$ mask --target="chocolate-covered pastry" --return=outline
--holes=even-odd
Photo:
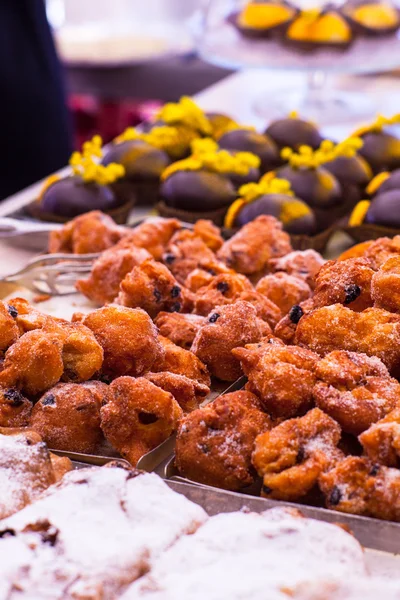
[[[287,147],[298,150],[299,146],[306,145],[316,150],[320,145],[323,139],[315,125],[311,122],[299,118],[297,112],[293,111],[285,118],[274,121],[267,127],[265,134],[272,138],[276,145],[281,149]]]
[[[232,179],[239,177],[247,177],[251,171],[258,168],[260,162],[258,157],[248,152],[239,152],[232,154],[223,150],[219,150],[217,144],[209,138],[202,140],[195,140],[192,144],[192,154],[188,159],[176,162],[166,169],[162,175],[163,183],[161,189],[161,194],[167,206],[186,211],[196,211],[200,213],[222,209],[232,203],[236,196],[236,191]]]
[[[359,152],[369,164],[375,173],[386,170],[389,171],[400,168],[400,138],[387,129],[392,125],[400,123],[400,114],[396,114],[389,118],[379,115],[374,123],[356,130],[354,135],[362,138],[364,143]]]
[[[56,175],[50,176],[45,183],[37,201],[30,205],[27,210],[39,218],[49,218],[54,215],[56,220],[66,220],[93,210],[99,210],[103,212],[112,212],[124,203],[123,199],[119,198],[112,188],[112,184],[124,175],[124,169],[121,165],[111,162],[107,167],[96,163],[102,154],[101,147],[102,141],[99,136],[95,136],[92,140],[84,143],[82,153],[74,152],[71,157],[70,162],[73,171],[72,175],[62,178]]]
[[[225,218],[225,227],[230,228],[241,227],[262,214],[273,216],[282,222],[284,228],[288,233],[312,235],[316,229],[316,223],[315,216],[311,208],[302,201],[295,197],[289,182],[284,180],[265,176],[259,184],[249,184],[240,188],[239,192],[241,197],[233,203],[229,209]]]
[[[367,194],[372,197],[378,194],[391,190],[396,189],[400,189],[400,168],[391,172],[382,172],[377,175],[371,180],[366,189]]]
[[[379,225],[391,228],[400,228],[400,188],[396,189],[392,189],[376,195],[370,202],[365,200],[358,203],[354,209],[349,219],[349,226],[358,226],[362,224],[372,224]]]
[[[247,3],[243,10],[230,15],[229,20],[239,31],[243,36],[251,38],[267,38],[283,33],[298,12],[296,8],[288,2],[282,1],[257,2],[253,0]]]
[[[261,162],[260,169],[262,174],[273,169],[281,163],[277,146],[269,136],[259,133],[253,129],[247,128],[237,128],[229,131],[220,137],[218,141],[220,148],[228,150],[232,152],[242,152],[251,153],[259,157]]]
[[[355,33],[365,35],[370,37],[374,36],[388,35],[396,32],[400,26],[400,11],[394,4],[387,0],[383,2],[378,0],[349,0],[342,8],[342,13],[348,20],[352,28]]]
[[[211,112],[207,112],[206,116],[208,119],[212,129],[212,138],[217,139],[220,137],[226,132],[233,128],[240,126],[234,119],[227,115],[223,113]]]
[[[318,48],[347,49],[353,40],[353,36],[351,28],[341,12],[332,5],[328,5],[321,10],[319,9],[303,10],[300,15],[295,18],[286,31],[285,43],[294,46],[299,50],[308,51]]]

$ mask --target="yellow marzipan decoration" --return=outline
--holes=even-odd
[[[336,144],[330,140],[323,140],[319,148],[315,151],[319,164],[323,164],[334,160],[339,157],[343,157],[350,158],[354,157],[363,145],[363,140],[358,137],[352,136],[337,144]]]
[[[240,197],[247,202],[251,202],[261,196],[268,194],[282,194],[290,196],[295,196],[291,188],[290,182],[284,179],[276,178],[273,173],[273,177],[268,177],[264,176],[258,183],[249,183],[240,187],[239,192]]]
[[[100,136],[96,135],[91,140],[84,143],[82,148],[82,152],[74,152],[71,156],[69,163],[72,168],[73,174],[81,177],[84,182],[95,182],[101,185],[106,185],[114,182],[125,175],[125,169],[122,165],[115,163],[111,163],[106,166],[99,164],[96,160],[102,158],[102,140]]]
[[[374,122],[368,125],[363,126],[356,130],[353,134],[353,136],[361,136],[367,133],[372,132],[381,132],[385,126],[388,126],[400,123],[400,113],[396,113],[391,117],[387,117],[379,114]]]
[[[283,203],[279,217],[279,219],[284,225],[303,217],[308,216],[311,212],[310,208],[304,203],[294,199]]]
[[[362,200],[356,205],[351,214],[349,218],[349,223],[348,221],[349,226],[354,227],[362,224],[363,223],[371,203],[367,200]]]
[[[51,186],[52,185],[61,179],[60,175],[55,174],[53,174],[46,178],[40,191],[38,197],[38,201],[42,200],[43,197],[45,193]]]
[[[370,195],[375,194],[376,192],[383,183],[390,177],[390,173],[388,172],[382,172],[378,174],[371,180],[366,189],[367,194]]]
[[[224,227],[229,228],[233,228],[237,216],[240,212],[241,208],[247,204],[246,200],[241,199],[237,199],[229,208],[225,216],[224,223]]]
[[[215,141],[209,138],[198,140],[194,140],[191,145],[192,154],[189,158],[173,163],[165,169],[162,175],[162,180],[165,180],[173,174],[179,171],[194,171],[203,169],[211,172],[225,174],[235,174],[244,176],[248,174],[251,168],[259,168],[261,160],[255,155],[248,152],[239,152],[232,154],[225,150],[219,150],[218,146]]]
[[[182,153],[186,148],[196,137],[195,131],[187,130],[180,130],[175,127],[169,126],[161,126],[159,127],[154,127],[149,133],[143,133],[138,131],[132,127],[127,128],[124,132],[115,138],[114,141],[116,144],[130,141],[140,140],[145,142],[160,150],[173,154],[175,152]]]
[[[209,120],[200,108],[190,97],[183,96],[178,103],[167,103],[162,107],[156,116],[156,120],[162,120],[168,125],[182,124],[199,131],[204,135],[212,135],[212,127]]]

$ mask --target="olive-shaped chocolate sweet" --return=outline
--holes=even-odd
[[[167,205],[174,208],[189,211],[205,212],[215,210],[230,205],[235,199],[237,194],[234,186],[228,177],[220,174],[206,171],[183,171],[177,171],[171,175],[162,183],[161,190],[161,195]]]
[[[375,173],[383,170],[387,170],[391,171],[400,167],[400,139],[389,133],[382,131],[370,131],[361,136],[364,142],[362,147],[359,151],[372,168]]]
[[[272,138],[279,148],[289,147],[297,150],[300,146],[304,145],[309,146],[314,149],[318,149],[323,139],[316,126],[312,123],[296,117],[290,117],[273,121],[266,130],[265,134]]]
[[[138,139],[112,144],[102,160],[102,165],[107,165],[111,163],[117,163],[123,165],[125,169],[125,179],[136,181],[158,179],[165,169],[171,162],[166,152],[155,147],[141,140]]]
[[[292,190],[296,196],[308,204],[309,206],[321,208],[326,208],[340,203],[342,199],[342,189],[340,184],[336,178],[328,171],[324,167],[313,168],[301,167],[297,168],[287,165],[277,170],[277,176],[290,182]]]
[[[235,152],[249,152],[254,154],[260,158],[261,162],[260,171],[264,173],[273,169],[283,163],[280,159],[278,148],[273,140],[269,136],[262,134],[250,129],[242,128],[238,128],[227,132],[219,138],[218,143],[221,149],[225,149]]]
[[[379,194],[372,200],[367,212],[364,222],[367,223],[372,223],[393,228],[396,228],[400,227],[400,188],[398,189],[393,189]]]

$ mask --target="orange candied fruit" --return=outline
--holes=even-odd
[[[239,24],[245,27],[257,29],[267,29],[282,24],[291,18],[294,14],[294,10],[282,4],[267,3],[258,3],[250,2],[243,10],[239,17]]]

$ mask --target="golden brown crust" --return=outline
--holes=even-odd
[[[319,485],[324,494],[327,508],[348,513],[396,521],[400,521],[400,473],[397,469],[393,469],[377,465],[367,458],[350,456],[338,463],[336,467],[320,476]]]
[[[177,429],[179,420],[182,416],[182,410],[172,395],[143,378],[120,377],[111,384],[110,389],[112,395],[110,401],[101,408],[101,427],[107,439],[131,464],[136,465],[140,457],[157,446],[170,436]]]
[[[157,373],[148,373],[144,375],[145,378],[162,389],[172,394],[185,413],[190,412],[198,408],[200,403],[206,398],[210,391],[209,386],[179,374],[167,372],[159,372]]]
[[[214,252],[218,251],[222,245],[224,241],[221,235],[221,231],[213,222],[209,220],[199,219],[194,225],[193,229],[194,233],[202,239],[207,246]]]
[[[111,217],[99,211],[91,211],[75,218],[67,223],[59,230],[54,231],[50,233],[48,253],[72,253],[79,254],[96,253],[101,252],[114,245],[121,239],[125,232],[122,227],[118,227]]]
[[[241,376],[242,372],[239,361],[232,354],[232,349],[260,341],[266,332],[264,322],[258,319],[255,307],[247,302],[240,301],[233,304],[222,306],[217,306],[208,316],[208,322],[200,329],[195,338],[191,349],[207,366],[211,374],[224,381],[233,381]]]
[[[33,404],[23,396],[20,391],[14,388],[4,388],[0,390],[0,427],[20,428],[28,426]]]
[[[369,261],[364,258],[355,258],[342,261],[329,261],[322,267],[317,275],[313,299],[313,304],[315,308],[340,303],[358,312],[372,306],[373,302],[371,296],[371,281],[374,274]]]
[[[312,249],[301,251],[294,251],[280,258],[270,260],[268,264],[269,269],[273,272],[285,272],[290,275],[294,276],[305,281],[311,289],[314,289],[315,283],[315,278],[321,268],[326,262],[319,253]]]
[[[200,236],[193,231],[185,229],[176,233],[170,241],[162,257],[164,264],[166,264],[179,283],[184,284],[188,276],[193,270],[202,266],[216,262],[216,258],[214,253],[207,245]]]
[[[371,288],[371,294],[374,302],[374,306],[393,312],[400,313],[400,255],[388,259],[372,277]]]
[[[195,299],[194,310],[198,315],[206,316],[217,306],[221,306],[234,303],[240,296],[243,291],[252,291],[253,287],[248,279],[244,275],[236,274],[220,274],[212,278],[211,282],[206,286],[198,290]]]
[[[248,392],[238,391],[220,397],[205,407],[195,411],[182,419],[178,432],[176,446],[176,462],[179,472],[184,476],[201,483],[231,490],[238,490],[251,484],[254,480],[254,475],[251,464],[251,455],[256,435],[270,427],[270,418],[261,411],[260,403],[256,397]]]
[[[102,373],[110,377],[115,377],[128,374],[134,376],[139,376],[152,369],[153,365],[161,360],[163,355],[163,349],[157,338],[157,329],[146,312],[140,309],[132,309],[115,305],[111,305],[94,311],[85,317],[84,325],[91,330],[104,352],[104,360],[102,368]]]
[[[101,306],[107,303],[111,303],[119,293],[120,284],[125,277],[134,267],[139,265],[152,256],[145,249],[133,246],[122,248],[117,245],[102,253],[98,259],[93,264],[89,278],[78,280],[76,284],[76,289],[92,301]]]
[[[30,421],[30,425],[52,449],[86,453],[96,453],[103,438],[100,426],[100,409],[103,402],[107,402],[110,396],[108,386],[103,383],[94,381],[78,384],[67,383],[58,385],[48,391],[36,404],[33,409]]]
[[[385,465],[389,467],[394,467],[398,468],[400,463],[400,408],[397,407],[383,418],[374,424],[368,429],[361,434],[358,438],[363,447],[364,451],[373,462]]]
[[[56,482],[60,481],[66,473],[73,470],[73,465],[70,459],[64,456],[59,456],[53,453],[50,453],[50,457],[55,479],[55,483]]]
[[[358,313],[340,304],[315,309],[302,317],[297,326],[295,337],[295,343],[303,347],[307,347],[323,356],[334,350],[340,349],[352,352],[360,352],[372,356],[377,356],[385,364],[392,376],[400,374],[400,316],[375,308],[369,308],[362,312]]]
[[[277,305],[262,294],[254,290],[248,290],[241,293],[238,299],[250,303],[255,307],[258,317],[267,323],[273,329],[280,320],[282,316],[281,311]]]
[[[218,252],[217,257],[239,273],[248,274],[252,274],[263,271],[268,265],[269,260],[283,256],[292,250],[289,237],[287,233],[283,231],[282,224],[272,216],[261,215],[240,229],[230,240],[226,241]]]
[[[136,227],[121,240],[119,247],[126,248],[134,246],[146,249],[152,256],[156,260],[160,260],[166,247],[174,233],[180,229],[181,225],[179,221],[175,219],[161,219],[157,221],[146,222]]]
[[[183,349],[176,345],[167,338],[159,335],[158,339],[163,348],[163,356],[153,366],[152,370],[156,372],[169,372],[185,376],[209,387],[211,382],[209,372],[206,365],[191,351]]]
[[[256,439],[252,461],[259,475],[263,477],[263,495],[270,498],[292,501],[305,496],[316,484],[321,473],[332,467],[341,455],[337,447],[340,437],[340,427],[336,422],[317,408],[310,411],[303,417],[288,420],[275,427],[270,431],[259,435]]]
[[[0,301],[0,352],[6,351],[12,344],[16,342],[19,336],[19,330],[17,324],[15,320],[11,315],[9,310],[9,306],[4,303],[5,302]],[[13,312],[12,307],[10,312]]]
[[[168,268],[152,259],[145,261],[141,264],[133,268],[122,281],[120,285],[120,292],[116,300],[117,303],[132,308],[143,308],[153,319],[160,311],[175,312],[186,312],[190,311],[193,305],[191,292],[187,290],[180,285],[171,273]]]
[[[294,305],[297,305],[306,300],[311,296],[311,290],[305,281],[283,272],[267,275],[260,280],[256,287],[256,291],[263,295],[279,307],[282,315],[286,315]]]
[[[199,330],[206,322],[206,318],[200,315],[175,313],[160,312],[157,316],[154,321],[159,330],[160,335],[167,338],[175,344],[187,350],[190,349],[196,334]]]
[[[288,418],[298,416],[304,413],[313,406],[313,390],[316,380],[315,369],[319,360],[319,356],[307,350],[294,346],[288,347],[271,343],[269,344],[260,344],[260,349],[253,345],[233,350],[233,355],[241,361],[242,368],[248,379],[247,389],[259,397],[265,410],[275,418]]]

